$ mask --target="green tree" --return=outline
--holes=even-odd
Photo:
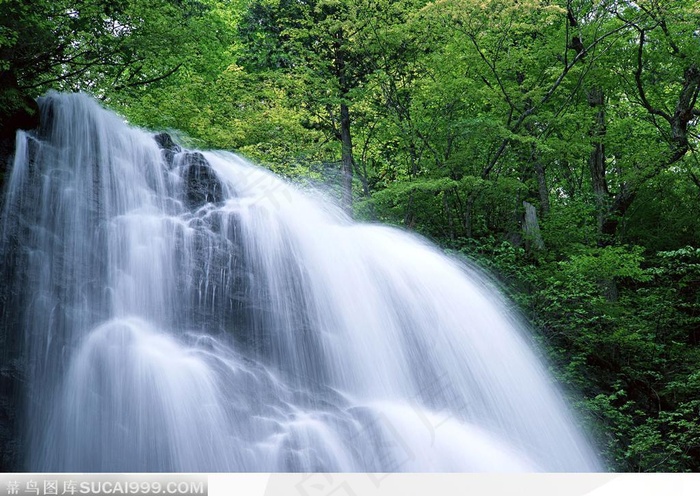
[[[249,54],[243,58],[243,66],[252,71],[260,72],[280,81],[292,103],[309,111],[309,120],[304,123],[307,128],[320,130],[339,143],[342,181],[342,204],[349,213],[352,209],[353,197],[353,178],[356,168],[364,184],[364,191],[368,194],[367,177],[357,165],[354,140],[357,135],[353,121],[359,121],[364,108],[361,102],[366,95],[365,84],[381,63],[379,58],[386,55],[383,51],[389,46],[383,36],[386,32],[385,26],[404,22],[400,14],[405,12],[407,2],[356,0],[349,2],[322,0],[295,2],[284,0],[254,0],[249,6],[240,28],[240,33]],[[369,136],[363,136],[366,144]]]
[[[218,35],[211,4],[206,1],[192,0],[119,1],[91,0],[76,3],[64,0],[3,0],[0,4],[0,91],[4,115],[11,115],[17,106],[31,106],[31,99],[49,89],[86,91],[101,98],[134,91],[159,82],[193,63],[205,53]]]

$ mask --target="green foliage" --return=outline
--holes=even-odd
[[[551,209],[548,216],[542,221],[542,233],[545,244],[553,253],[565,254],[579,249],[583,246],[592,246],[596,241],[596,230],[591,221],[595,216],[595,207],[591,198],[581,197],[554,204]]]
[[[696,420],[699,389],[697,369],[700,308],[697,296],[700,254],[697,249],[686,248],[645,258],[639,248],[606,247],[593,254],[586,253],[557,264],[557,271],[543,281],[533,297],[530,308],[535,320],[544,330],[550,344],[562,361],[562,379],[587,396],[580,406],[596,427],[606,447],[606,456],[616,468],[632,471],[698,471],[698,425]],[[616,287],[616,299],[610,299],[609,286],[599,284],[601,276],[614,278]]]
[[[210,8],[207,4],[197,1],[158,0],[145,2],[140,0],[118,1],[91,0],[77,3],[60,0],[43,1],[7,0],[0,5],[0,56],[6,76],[16,80],[20,89],[36,94],[50,88],[91,91],[99,95],[109,90],[132,88],[157,79],[177,69],[195,48],[193,44],[206,42],[200,22]]]
[[[700,188],[689,179],[688,170],[665,173],[644,185],[640,190],[638,199],[631,208],[624,226],[625,237],[632,242],[645,246],[651,251],[673,250],[675,248],[696,243],[700,236],[700,218],[697,214],[697,199],[700,199]]]
[[[567,261],[558,263],[558,276],[564,279],[579,278],[583,280],[599,280],[600,278],[611,279],[627,278],[634,281],[649,281],[651,277],[646,272],[640,265],[643,260],[643,249],[639,247],[606,246],[601,248],[587,248],[573,255]]]
[[[21,91],[16,88],[8,88],[4,91],[0,92],[0,116],[10,116],[19,111],[30,112],[30,113],[34,111],[34,109],[29,108]]]

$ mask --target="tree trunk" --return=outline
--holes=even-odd
[[[352,190],[354,162],[351,132],[351,125],[350,112],[346,99],[349,92],[349,84],[346,72],[345,57],[345,52],[344,48],[345,42],[343,30],[339,29],[336,35],[335,52],[335,59],[336,75],[338,79],[341,100],[340,109],[340,128],[341,150],[342,172],[342,192],[341,205],[348,215],[352,216],[353,199]]]
[[[613,239],[617,232],[621,220],[636,197],[639,185],[655,176],[684,157],[690,148],[688,125],[697,113],[695,107],[700,90],[700,69],[694,62],[684,72],[684,80],[673,116],[651,106],[642,87],[640,67],[638,70],[636,76],[640,98],[644,107],[652,114],[660,116],[667,121],[670,126],[669,147],[669,155],[635,184],[623,183],[607,211],[601,226],[602,241],[603,245]]]
[[[537,160],[535,162],[535,170],[537,178],[539,198],[540,200],[540,206],[541,212],[543,216],[547,216],[550,210],[549,193],[546,181],[545,168],[541,161]]]
[[[352,141],[350,129],[350,118],[348,106],[342,102],[340,111],[341,131],[341,142],[342,172],[343,176],[342,183],[343,188],[342,195],[342,206],[348,215],[352,216],[353,200],[352,192],[353,174],[353,156]]]
[[[409,144],[409,154],[410,158],[411,166],[410,174],[412,178],[416,178],[418,173],[418,160],[416,151],[416,147],[412,138]]]
[[[414,227],[415,219],[413,212],[413,199],[414,195],[412,191],[409,196],[404,215],[404,225],[407,229],[411,229]]]
[[[603,233],[603,229],[607,216],[607,205],[609,197],[609,192],[606,179],[606,161],[604,143],[604,139],[606,131],[604,107],[604,94],[601,88],[593,88],[587,92],[587,99],[590,106],[597,109],[591,133],[593,140],[593,147],[590,153],[589,160],[589,167],[592,187],[596,205],[596,210],[597,230],[598,236],[600,239]]]
[[[535,178],[537,186],[537,197],[539,198],[540,212],[543,217],[548,215],[550,209],[549,194],[546,181],[545,168],[538,153],[537,146],[534,142],[529,145],[529,156],[523,160],[525,167],[522,174],[523,178],[523,182],[527,184],[529,178]],[[537,136],[537,131],[533,124],[528,123],[525,126],[530,136]],[[535,195],[534,191],[529,194]]]
[[[695,108],[700,91],[700,68],[697,64],[693,63],[684,71],[684,81],[675,110],[669,121],[671,129],[671,154],[668,161],[669,166],[684,157],[690,147],[688,135],[688,125],[694,118],[698,117],[698,113]]]
[[[602,244],[609,244],[614,238],[617,232],[620,222],[628,209],[636,197],[636,191],[631,189],[625,182],[620,186],[620,191],[616,194],[612,204],[606,214],[601,230],[602,238],[601,237]]]
[[[450,240],[454,241],[456,237],[455,232],[454,224],[452,214],[448,200],[448,191],[442,191],[443,206],[448,223],[449,235]]]
[[[471,238],[473,234],[473,210],[476,199],[476,193],[472,192],[467,195],[464,217],[464,223],[465,235],[467,238]]]

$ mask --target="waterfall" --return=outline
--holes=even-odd
[[[19,134],[0,224],[6,291],[2,328],[20,342],[23,383],[22,443],[27,470],[48,472],[121,471],[374,471],[600,471],[599,462],[517,320],[480,271],[446,256],[422,238],[393,228],[352,222],[338,208],[313,193],[303,191],[232,153],[184,151],[167,136],[133,128],[85,95],[51,93],[40,99],[42,128]]]

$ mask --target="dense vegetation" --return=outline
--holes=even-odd
[[[81,0],[1,0],[0,5],[0,105],[4,126],[19,107],[34,113],[28,100],[51,88],[89,91],[139,126],[180,130],[198,146],[234,149],[297,181],[322,181],[332,186],[340,202],[358,218],[391,223],[424,234],[458,256],[466,255],[494,272],[531,322],[557,376],[570,391],[580,414],[596,436],[612,471],[700,471],[700,173],[698,123],[700,116],[700,6],[691,0],[591,1],[575,0],[213,0]]]

